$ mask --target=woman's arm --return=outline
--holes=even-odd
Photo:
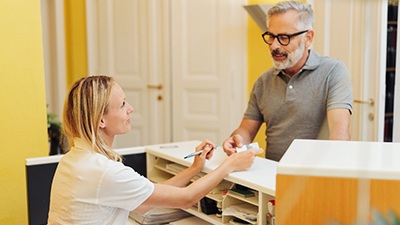
[[[214,170],[186,187],[179,187],[163,184],[155,184],[154,193],[139,207],[135,211],[142,213],[154,207],[183,208],[189,208],[197,202],[207,194],[223,180],[230,172],[249,168],[253,164],[256,154],[262,153],[262,149],[249,149],[249,150],[234,154],[228,157]]]

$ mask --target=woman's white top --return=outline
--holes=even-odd
[[[80,140],[76,140],[75,145],[60,161],[53,179],[51,191],[50,206],[48,224],[91,224],[95,225],[102,224],[126,224],[128,217],[130,211],[135,209],[141,204],[153,193],[154,185],[146,178],[142,176],[129,167],[125,166],[120,162],[116,162],[98,153],[91,152],[91,145]]]

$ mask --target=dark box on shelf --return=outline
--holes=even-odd
[[[216,205],[216,201],[213,200],[206,197],[205,197],[200,200],[201,208],[202,212],[208,215],[210,214],[214,214],[218,213],[218,209]]]

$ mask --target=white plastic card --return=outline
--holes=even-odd
[[[254,142],[254,143],[244,145],[240,148],[236,148],[237,152],[241,152],[247,150],[251,148],[259,148],[258,142]]]

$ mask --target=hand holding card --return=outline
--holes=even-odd
[[[245,151],[251,148],[259,148],[258,142],[254,142],[254,143],[244,145],[240,148],[236,148],[237,152],[240,152]]]

